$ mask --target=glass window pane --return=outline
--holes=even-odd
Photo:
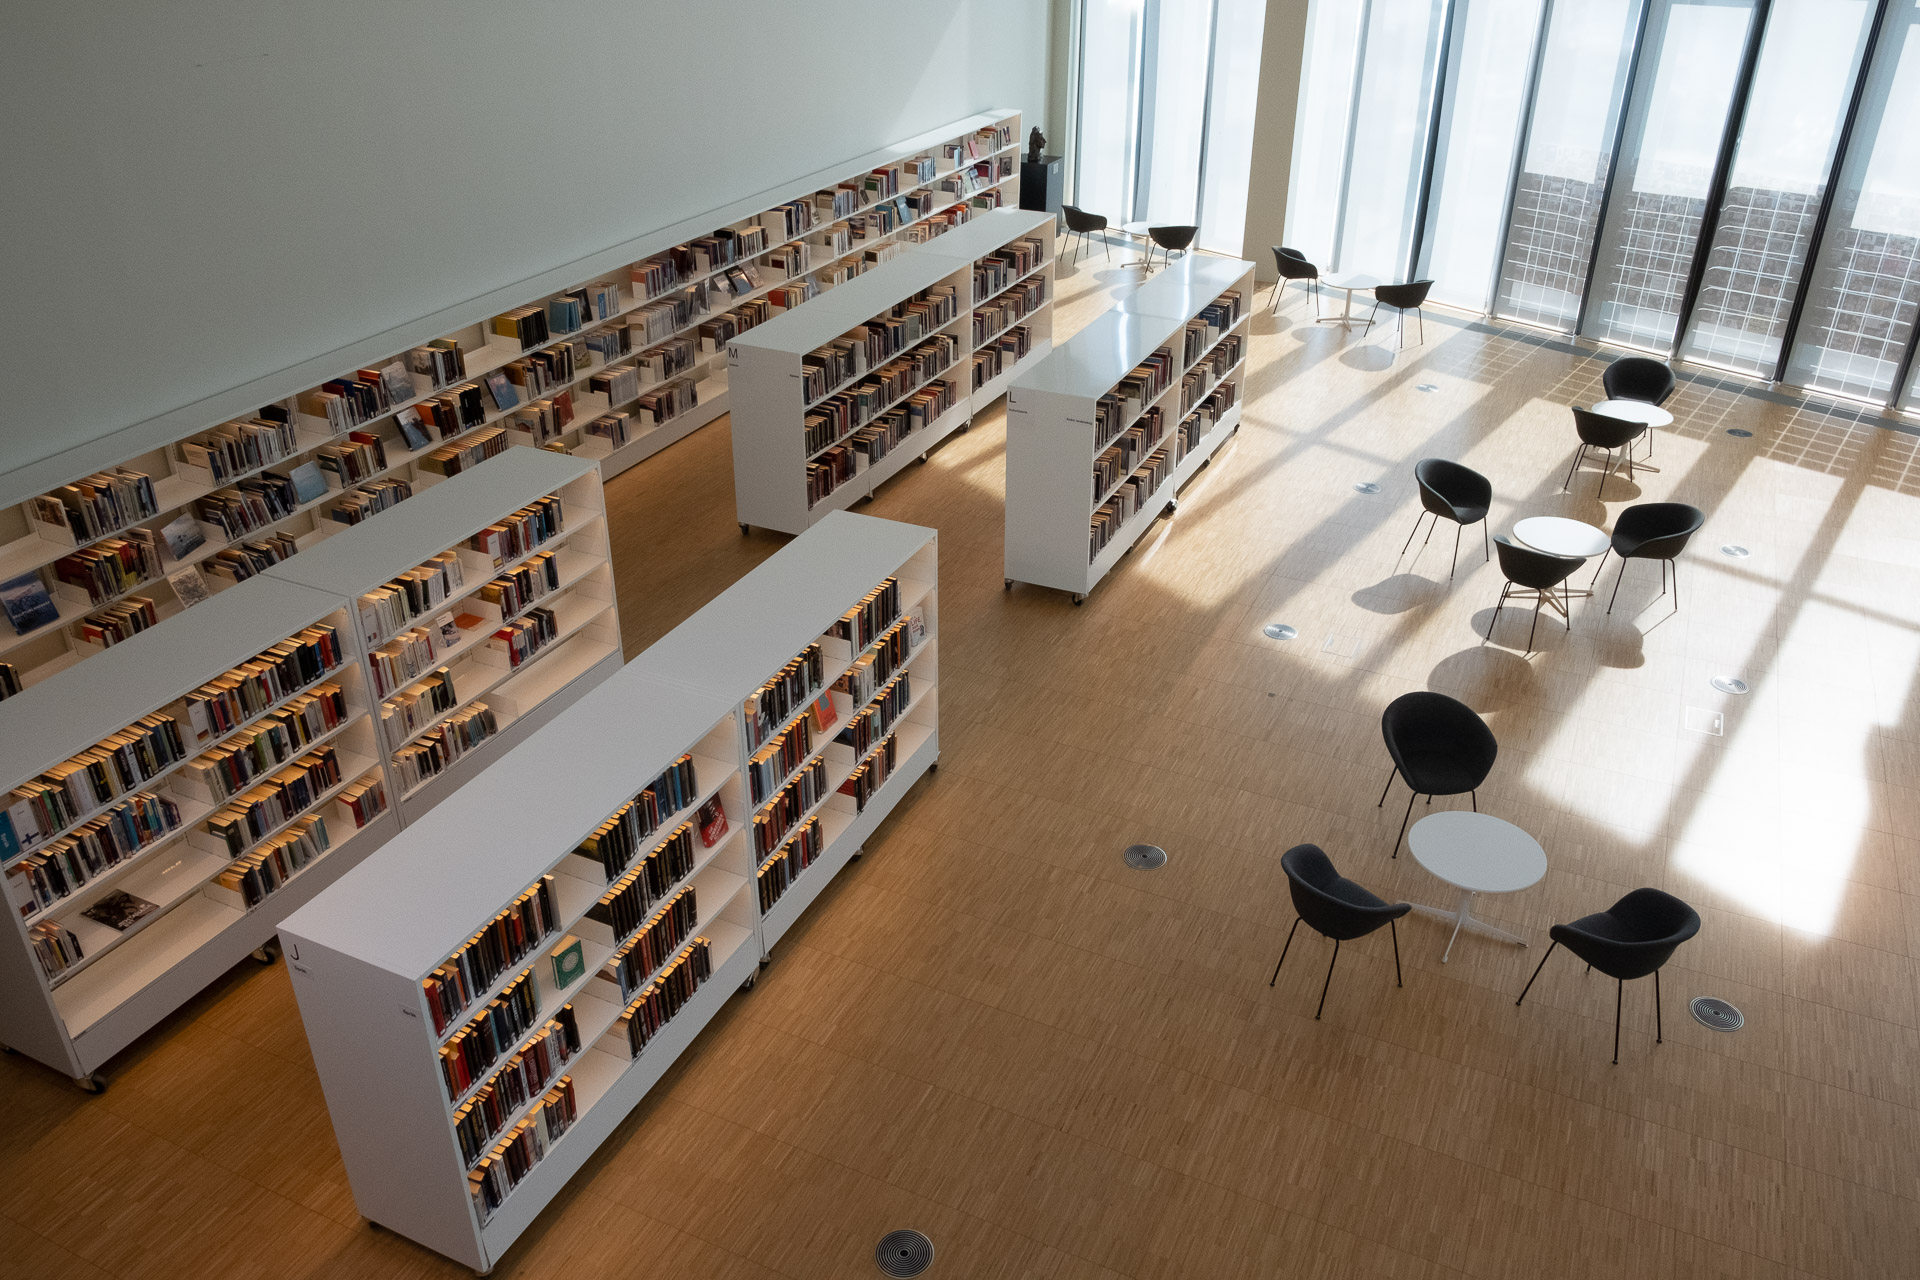
[[[1157,0],[1146,7],[1151,37],[1147,54],[1150,69],[1145,83],[1148,93],[1143,115],[1148,131],[1139,175],[1135,207],[1139,218],[1158,225],[1194,225],[1197,207],[1204,126],[1213,0]]]
[[[1576,322],[1640,15],[1640,0],[1580,0],[1555,5],[1550,16],[1540,79],[1516,193],[1495,310],[1500,315],[1570,332]]]
[[[1656,0],[1651,13],[1596,263],[1585,335],[1666,352],[1671,349],[1754,14],[1752,0],[1711,0],[1683,3]]]
[[[1885,402],[1889,399],[1920,302],[1920,131],[1913,124],[1920,116],[1920,4],[1899,3],[1887,13],[1815,265],[1808,300],[1787,372],[1787,381]]]
[[[1075,189],[1072,203],[1086,211],[1106,215],[1116,226],[1129,219],[1133,201],[1137,135],[1142,0],[1085,0],[1082,17],[1080,95],[1075,154]]]
[[[1204,248],[1239,256],[1243,248],[1265,11],[1265,0],[1218,0],[1212,80],[1210,91],[1199,244]]]
[[[1487,308],[1504,224],[1518,138],[1544,0],[1467,0],[1456,12],[1429,203],[1429,222],[1417,275],[1433,279],[1432,298],[1479,311]]]
[[[1698,300],[1681,357],[1772,377],[1777,367],[1791,309],[1808,254],[1810,241],[1872,17],[1868,0],[1774,0]]]
[[[1441,0],[1380,0],[1369,7],[1358,99],[1353,118],[1352,155],[1347,178],[1343,220],[1336,253],[1338,270],[1366,272],[1390,280],[1406,279],[1420,172],[1424,163],[1442,7]]]
[[[1305,66],[1301,81],[1286,218],[1286,242],[1317,264],[1331,264],[1338,221],[1363,4],[1355,3],[1318,3],[1309,8]]]

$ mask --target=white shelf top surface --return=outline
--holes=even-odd
[[[906,254],[972,261],[983,257],[1013,240],[1033,233],[1052,224],[1055,217],[1052,213],[1014,208],[999,208],[975,216],[966,223],[926,242],[908,247]]]
[[[792,310],[787,311],[733,339],[729,345],[804,354],[840,337],[853,327],[863,324],[915,293],[947,278],[961,269],[961,264],[952,259],[903,252]]]
[[[341,595],[354,596],[413,568],[505,514],[534,501],[595,469],[596,460],[517,447],[423,490],[373,519],[346,528],[267,571],[269,576],[306,584]],[[582,516],[572,511],[566,516],[570,527]]]
[[[1117,309],[1123,312],[1181,318],[1183,322],[1254,270],[1254,264],[1247,260],[1223,258],[1199,253],[1190,253],[1151,278],[1119,302]],[[1242,298],[1243,314],[1250,306],[1252,298]]]
[[[733,700],[649,678],[630,663],[463,785],[284,922],[285,931],[411,978],[427,973],[610,815],[733,711]],[[702,789],[721,779],[700,776]]]
[[[26,689],[0,707],[0,785],[9,788],[66,759],[284,639],[342,606],[338,595],[260,575],[222,591],[165,623],[113,646]],[[351,661],[351,629],[339,635],[345,661]]]
[[[1016,399],[1022,391],[1045,392],[1094,400],[1112,390],[1116,383],[1182,329],[1187,318],[1108,309],[1063,343],[1057,343],[1046,357],[1012,382],[1011,390]]]
[[[934,538],[934,529],[845,512],[832,512],[718,596],[696,615],[660,639],[627,667],[729,699],[744,698],[820,635],[870,590]]]

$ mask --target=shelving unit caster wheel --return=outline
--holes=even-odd
[[[366,1220],[366,1224],[370,1230],[377,1232],[383,1232],[387,1230],[379,1223],[372,1220]]]
[[[1072,602],[1076,607],[1083,605],[1086,598],[1084,594],[1074,594],[1072,597]]]
[[[971,418],[957,427],[957,433],[963,434],[969,431],[972,424]]]
[[[754,973],[749,975],[742,983],[739,988],[740,993],[750,992],[755,986],[759,975],[757,969]]]
[[[854,854],[850,857],[849,862],[858,862],[864,857],[864,847],[861,848],[856,850]]]
[[[10,1046],[0,1045],[0,1054],[8,1056],[17,1056],[18,1050]]]
[[[277,957],[277,953],[274,945],[270,942],[254,950],[251,954],[253,959],[262,966],[271,966]]]
[[[95,1095],[103,1094],[107,1088],[107,1079],[103,1074],[96,1072],[88,1076],[75,1078],[75,1084],[83,1092]]]
[[[750,533],[751,526],[747,523],[743,522],[738,525],[743,536]]]
[[[1009,578],[1004,580],[1003,590],[1009,592],[1010,592],[1013,585],[1013,580]]]
[[[937,757],[934,761],[929,764],[928,769],[929,772],[937,772],[940,763]]]
[[[1178,513],[1179,505],[1177,499],[1170,500],[1167,509],[1168,514]]]

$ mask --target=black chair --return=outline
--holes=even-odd
[[[1410,903],[1389,904],[1361,886],[1340,876],[1324,852],[1314,844],[1301,844],[1286,851],[1281,861],[1297,916],[1269,985],[1273,987],[1301,920],[1336,943],[1314,1019],[1320,1018],[1341,942],[1366,936],[1385,924],[1391,930],[1396,968],[1396,986],[1403,986],[1397,942],[1396,920],[1411,912]]]
[[[1416,466],[1414,474],[1424,509],[1401,552],[1404,556],[1422,519],[1430,514],[1435,518],[1428,531],[1428,541],[1440,518],[1456,522],[1456,542],[1448,579],[1453,580],[1461,529],[1468,524],[1481,523],[1483,528],[1483,549],[1487,554],[1485,520],[1491,503],[1491,484],[1484,476],[1460,464],[1444,459],[1431,458],[1421,460]]]
[[[1647,429],[1645,424],[1573,407],[1572,411],[1577,433],[1581,442],[1562,488],[1567,491],[1588,449],[1597,449],[1607,452],[1607,461],[1596,490],[1596,498],[1604,487],[1604,482],[1615,463],[1615,451],[1624,451],[1629,478],[1633,478],[1633,464],[1630,444]]]
[[[1074,251],[1076,261],[1080,250],[1086,245],[1088,235],[1101,232],[1107,258],[1111,259],[1111,245],[1104,233],[1108,230],[1108,221],[1105,216],[1089,213],[1070,205],[1062,205],[1062,212],[1070,238],[1077,233],[1081,237]]]
[[[1151,226],[1146,229],[1150,241],[1146,261],[1147,270],[1151,270],[1154,245],[1163,250],[1166,263],[1170,263],[1175,254],[1184,257],[1198,233],[1198,226]]]
[[[1304,281],[1311,290],[1317,320],[1320,312],[1319,289],[1319,275],[1317,267],[1294,249],[1278,246],[1273,246],[1278,276],[1274,285],[1271,312],[1277,314],[1282,289],[1287,281]]]
[[[1424,320],[1422,307],[1434,282],[1430,279],[1405,283],[1377,285],[1374,289],[1375,304],[1362,335],[1363,341],[1369,331],[1380,306],[1384,305],[1394,309],[1398,312],[1396,350],[1404,348],[1404,316],[1410,311],[1415,313],[1419,326],[1420,344],[1424,346]]]
[[[1403,778],[1413,791],[1392,856],[1396,858],[1417,795],[1438,795],[1469,794],[1477,813],[1477,788],[1488,776],[1497,756],[1497,741],[1483,720],[1466,705],[1444,694],[1422,691],[1402,695],[1387,706],[1382,717],[1382,736],[1394,765],[1377,807],[1382,807],[1395,775]]]
[[[1613,1062],[1617,1066],[1624,981],[1653,975],[1656,998],[1656,1043],[1663,1043],[1659,971],[1679,946],[1696,935],[1702,921],[1695,910],[1679,899],[1655,888],[1636,888],[1605,911],[1550,927],[1551,946],[1515,1003],[1518,1008],[1556,946],[1564,945],[1587,964],[1616,979],[1616,1017]]]
[[[1642,356],[1626,356],[1612,362],[1603,372],[1603,387],[1608,398],[1643,401],[1658,406],[1670,398],[1676,388],[1676,380],[1672,369],[1662,361]],[[1650,429],[1646,434],[1647,456],[1652,457],[1654,433]]]
[[[1667,590],[1667,566],[1672,565],[1674,600],[1674,610],[1678,611],[1677,560],[1693,536],[1704,524],[1704,511],[1684,503],[1648,503],[1631,506],[1621,511],[1607,552],[1622,556],[1622,565],[1607,610],[1611,613],[1628,560],[1636,558],[1661,560],[1663,573],[1662,594]],[[1594,578],[1596,584],[1608,553],[1604,552]]]
[[[1603,385],[1607,398],[1642,401],[1658,406],[1670,398],[1676,387],[1675,375],[1667,364],[1658,360],[1641,356],[1627,356],[1614,361],[1603,372]]]
[[[1487,634],[1489,642],[1500,613],[1511,593],[1522,595],[1531,592],[1536,598],[1526,652],[1531,653],[1541,605],[1549,603],[1562,612],[1570,633],[1570,588],[1563,588],[1564,596],[1555,596],[1552,589],[1562,586],[1585,562],[1583,557],[1565,557],[1539,551],[1513,542],[1504,535],[1497,535],[1494,540],[1501,548],[1502,571],[1506,579]]]

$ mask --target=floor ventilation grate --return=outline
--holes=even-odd
[[[1740,1029],[1744,1024],[1744,1016],[1733,1004],[1720,998],[1703,996],[1692,999],[1689,1006],[1695,1020],[1715,1031],[1729,1032]]]
[[[915,1277],[923,1273],[932,1263],[935,1252],[934,1245],[928,1237],[917,1230],[906,1229],[889,1232],[876,1246],[875,1257],[879,1270],[889,1277]]]
[[[1162,847],[1144,844],[1138,844],[1127,847],[1123,854],[1123,859],[1129,867],[1136,869],[1159,869],[1166,864],[1168,856]]]

